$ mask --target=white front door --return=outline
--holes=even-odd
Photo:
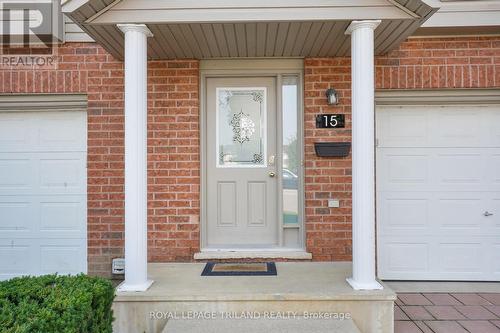
[[[278,245],[277,187],[276,150],[276,119],[277,115],[276,100],[276,79],[271,77],[246,77],[244,78],[208,78],[206,84],[206,110],[207,114],[206,163],[207,218],[206,247],[221,249],[241,249],[272,248]]]
[[[73,274],[87,271],[87,224],[86,167],[87,141],[86,112],[75,111],[63,112],[0,112],[0,280],[22,275],[35,275],[52,273]]]
[[[383,279],[424,280],[500,280],[500,105],[482,106],[467,105],[461,106],[382,106],[377,109],[377,224],[378,246],[378,276]]]

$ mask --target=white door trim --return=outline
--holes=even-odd
[[[299,118],[297,131],[300,150],[301,169],[299,176],[299,222],[298,227],[300,231],[300,248],[292,249],[301,252],[305,252],[305,214],[304,207],[305,203],[303,178],[304,172],[303,167],[304,151],[303,119],[304,115],[303,106],[303,59],[253,59],[235,60],[226,59],[222,60],[205,60],[200,62],[200,162],[200,250],[206,253],[207,231],[206,193],[207,189],[206,178],[206,150],[207,121],[206,110],[206,82],[207,78],[228,77],[276,77],[277,87],[281,87],[282,82],[281,78],[285,75],[296,75],[299,79],[299,96],[298,107]],[[282,162],[282,128],[278,125],[277,142],[277,170],[279,170],[278,204],[277,211],[282,212],[282,180],[281,176]],[[277,123],[282,124],[281,89],[277,89],[276,94],[278,113]],[[284,225],[281,220],[278,234],[280,247],[283,247],[283,229],[290,227]],[[237,257],[236,252],[228,251],[235,255],[231,257]],[[290,248],[283,248],[283,251],[290,251]],[[277,249],[272,249],[275,253]]]

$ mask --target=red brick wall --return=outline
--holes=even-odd
[[[123,256],[123,63],[114,59],[100,47],[93,44],[70,43],[60,48],[59,68],[0,67],[0,93],[89,93],[88,121],[88,223],[89,271],[94,274],[109,275],[111,258]],[[149,63],[148,89],[149,93],[148,112],[149,260],[154,261],[190,261],[194,252],[199,250],[199,156],[198,61],[157,61]],[[315,260],[351,260],[351,159],[320,159],[315,156],[313,142],[318,141],[350,141],[350,58],[345,58],[305,59],[306,212],[307,249],[313,253]],[[403,88],[500,87],[500,37],[484,38],[412,39],[388,55],[377,59],[377,88]],[[315,130],[314,115],[322,112],[346,113],[347,126],[345,130]],[[341,105],[334,107],[326,106],[324,92],[330,85],[340,91]],[[333,210],[325,208],[328,197],[340,197],[342,208]]]
[[[148,233],[149,260],[157,262],[174,261],[192,261],[194,253],[199,251],[200,181],[200,158],[198,93],[199,87],[199,70],[197,61],[158,61],[149,63],[148,83],[149,87],[148,126]]]
[[[350,58],[305,59],[305,98],[306,220],[307,250],[313,253],[314,260],[351,260],[351,158],[333,159],[317,158],[314,152],[314,142],[327,141],[351,141]],[[463,88],[500,87],[500,37],[463,37],[459,38],[412,38],[401,45],[399,49],[376,59],[376,88],[381,89]],[[346,129],[328,130],[315,130],[315,117],[316,113],[344,113],[346,117]],[[333,87],[340,92],[340,105],[333,107],[326,104],[324,93],[328,87]],[[341,198],[341,208],[333,209],[326,208],[328,197]]]
[[[87,93],[89,101],[88,116],[88,248],[89,273],[110,276],[111,258],[123,256],[124,206],[124,170],[123,63],[116,60],[99,46],[91,43],[68,43],[58,49],[57,67],[12,67],[0,66],[0,93]],[[149,97],[148,108],[148,175],[149,197],[148,223],[149,255],[151,261],[170,261],[189,260],[198,249],[199,189],[198,91],[198,61],[159,61],[149,63],[148,84]]]
[[[500,87],[500,37],[463,37],[461,38],[413,38],[402,44],[398,50],[393,51],[386,56],[378,58],[376,72],[377,81],[376,88],[381,89],[391,89],[395,88],[404,89],[439,88],[473,88]]]

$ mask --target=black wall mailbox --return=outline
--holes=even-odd
[[[317,114],[316,117],[316,128],[344,128],[345,126],[345,115],[343,114]]]
[[[315,146],[316,155],[322,157],[345,157],[349,155],[350,150],[351,146],[351,142],[320,142],[314,144]]]

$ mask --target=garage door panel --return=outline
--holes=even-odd
[[[485,170],[484,160],[481,154],[472,152],[466,153],[462,150],[455,152],[451,151],[444,153],[440,152],[436,153],[434,160],[433,158],[434,163],[431,162],[431,167],[435,173],[440,184],[444,187],[457,184],[466,185],[468,189],[470,185],[479,185],[482,181],[486,181],[485,176]]]
[[[0,153],[0,194],[5,193],[12,193],[16,190],[24,191],[28,190],[32,190],[32,187],[35,182],[35,173],[33,169],[33,162],[28,156],[15,156]]]
[[[38,152],[32,153],[24,152],[22,153],[0,153],[0,195],[36,195],[45,194],[49,195],[58,194],[86,194],[86,154],[79,152]]]
[[[493,111],[490,111],[490,118],[488,122],[487,128],[488,142],[490,142],[492,147],[493,146],[499,147],[500,145],[500,112],[498,112],[499,109],[500,111],[500,106],[497,108],[497,112]]]
[[[383,194],[379,197],[379,201],[377,204],[378,218],[385,221],[385,222],[378,231],[382,233],[400,232],[404,234],[410,230],[419,229],[426,229],[427,227],[429,211],[429,203],[427,198],[423,197],[414,196],[398,197],[396,198],[388,196],[384,197]]]
[[[37,196],[0,196],[0,239],[33,238],[81,238],[86,236],[86,195],[53,195],[51,196],[43,195]]]
[[[497,236],[500,243],[500,193],[493,193],[487,209],[484,210],[493,215],[486,217],[483,214],[483,226],[489,234]]]
[[[484,139],[484,133],[482,133],[482,126],[481,122],[483,115],[481,111],[476,109],[471,110],[470,107],[461,107],[455,106],[451,107],[441,108],[436,111],[431,111],[431,122],[427,124],[430,128],[429,146],[446,147],[455,147],[459,146],[464,147],[477,147],[482,146]]]
[[[378,253],[378,259],[379,265],[378,274],[381,279],[397,279],[450,280],[497,280],[499,271],[496,259],[498,255],[491,251],[500,246],[493,246],[494,237],[486,237],[486,241],[482,236],[471,236],[467,237],[459,236],[448,236],[445,241],[439,235],[429,236],[419,236],[408,235],[404,236],[379,236]]]
[[[428,166],[429,158],[425,155],[419,155],[415,154],[411,155],[407,154],[400,154],[395,153],[387,155],[387,177],[391,183],[400,184],[425,184],[429,182],[428,171],[429,167]]]
[[[500,147],[500,106],[456,105],[458,106],[383,106],[383,112],[377,112],[377,137],[379,147],[412,147]]]
[[[377,173],[377,189],[381,191],[389,191],[426,189],[431,182],[430,175],[430,167],[431,159],[428,153],[423,151],[414,150],[410,152],[406,149],[395,148],[387,149],[381,148],[377,150],[377,165],[376,169]]]
[[[87,238],[86,129],[86,112],[76,111],[66,112],[0,112],[0,264],[0,280],[22,275],[35,275],[58,272],[62,274],[86,272]]]
[[[33,202],[27,198],[5,197],[0,197],[0,214],[1,218],[0,229],[0,234],[4,236],[8,233],[21,235],[34,232],[33,221],[32,217],[36,215],[36,210],[33,206]]]
[[[86,257],[86,244],[84,244],[85,240],[73,240],[64,242],[51,240],[42,240],[40,246],[40,270],[41,274],[50,274],[56,272],[60,274],[75,274],[86,271],[86,262],[81,260],[75,260],[75,258],[79,258]]]
[[[0,128],[0,152],[5,151],[17,151],[20,149],[30,146],[34,140],[34,134],[32,131],[31,120],[22,114],[14,113],[5,113],[1,115]]]
[[[85,121],[86,114],[82,113],[75,114],[61,112],[49,113],[42,115],[41,119],[36,123],[38,135],[37,146],[39,150],[59,151],[61,150],[82,151],[86,151],[86,127],[82,127],[81,124],[86,122]]]
[[[84,196],[54,196],[52,197],[44,197],[40,203],[40,222],[39,226],[42,237],[47,238],[81,238],[86,236],[86,220]]]
[[[443,272],[452,273],[462,273],[471,274],[475,273],[480,274],[484,268],[485,265],[484,260],[484,256],[482,256],[483,245],[479,242],[475,243],[468,243],[457,241],[457,243],[439,243],[438,246],[437,253],[439,253],[439,266],[437,270],[441,269]]]
[[[46,153],[45,156],[39,160],[39,166],[40,188],[41,192],[52,192],[54,191],[59,193],[63,192],[78,193],[82,193],[86,185],[83,181],[82,172],[85,172],[85,157],[81,154],[64,154],[64,156],[60,156],[60,154],[54,154],[48,157]]]
[[[494,151],[491,155],[491,163],[488,164],[488,165],[489,172],[487,173],[491,175],[491,182],[497,186],[500,185],[500,152],[499,152]]]
[[[378,260],[382,262],[383,271],[379,271],[379,278],[392,278],[399,274],[429,272],[430,252],[429,243],[423,242],[407,241],[409,242],[392,241],[389,239],[382,239],[385,240],[378,245],[379,251]]]
[[[380,147],[416,146],[424,144],[428,137],[427,119],[428,115],[426,112],[417,112],[399,107],[386,107],[389,108],[382,113],[377,113],[377,133],[378,143]]]
[[[377,218],[378,224],[377,233],[381,235],[387,235],[404,236],[408,234],[424,236],[439,235],[445,237],[449,235],[460,235],[464,234],[471,235],[496,235],[500,238],[500,228],[494,226],[496,219],[484,216],[486,210],[491,212],[499,210],[500,200],[492,200],[493,197],[500,196],[499,192],[393,192],[386,192],[378,191],[377,198]]]
[[[500,279],[500,240],[496,239],[493,244],[492,249],[494,250],[489,254],[493,257],[492,258],[489,262],[492,266],[493,274],[495,278],[496,279]]]
[[[17,242],[14,244],[9,241],[0,239],[0,262],[2,263],[0,266],[0,280],[22,275],[31,274],[34,272],[31,261],[28,259],[33,257],[34,254],[33,245],[28,242]]]
[[[500,191],[500,148],[377,148],[377,189],[383,191]]]
[[[431,268],[432,277],[440,276],[445,279],[458,280],[494,280],[494,275],[492,267],[492,256],[488,253],[492,248],[492,237],[484,236],[462,236],[432,237],[432,242],[434,249],[433,254],[437,259],[436,266]]]
[[[391,279],[458,280],[500,280],[500,106],[465,105],[461,106],[385,106],[377,109],[377,203],[378,273],[381,278]],[[485,216],[486,211],[495,215]]]
[[[85,152],[87,136],[86,133],[86,112],[5,112],[0,115],[0,152],[34,152],[75,151]]]
[[[86,259],[80,260],[86,257],[86,239],[46,239],[41,238],[33,239],[24,239],[20,238],[14,240],[0,239],[0,263],[0,280],[23,275],[37,275],[58,273],[61,274],[76,274],[82,272],[86,272],[87,267]]]
[[[456,232],[461,234],[465,232],[477,234],[481,234],[485,233],[482,229],[483,212],[486,204],[485,200],[478,195],[471,195],[466,198],[440,198],[436,201],[434,214],[436,217],[435,221],[430,221],[435,227],[439,228],[443,235]]]

